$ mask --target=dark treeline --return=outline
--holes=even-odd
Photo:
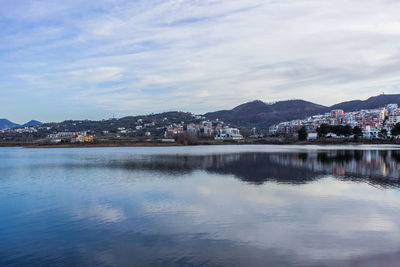
[[[319,137],[325,137],[329,133],[333,133],[337,135],[338,136],[343,136],[348,137],[352,135],[354,135],[355,140],[356,139],[363,136],[363,134],[362,130],[359,126],[355,126],[353,129],[350,125],[335,125],[321,124],[316,130],[318,134]],[[391,136],[396,136],[400,135],[400,123],[397,123],[393,128],[391,131]],[[379,136],[384,138],[388,136],[388,132],[386,129],[382,129],[380,133],[379,132]]]
[[[329,133],[333,133],[337,135],[338,136],[343,136],[347,137],[353,135],[362,135],[362,133],[361,128],[357,127],[357,126],[353,128],[349,125],[334,125],[322,124],[318,127],[316,131],[317,131],[319,137],[324,137]]]

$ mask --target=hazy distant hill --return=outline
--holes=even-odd
[[[140,124],[155,122],[158,125],[162,125],[168,123],[179,123],[183,121],[188,122],[195,121],[191,113],[182,112],[174,111],[169,112],[154,114],[134,116],[129,116],[118,119],[113,119],[97,121],[83,120],[78,121],[76,120],[69,120],[58,123],[46,123],[42,126],[50,126],[58,125],[58,131],[83,131],[87,130],[116,132],[118,128],[131,128],[135,129],[138,124],[136,123],[139,119],[143,121]],[[164,131],[164,129],[159,131]]]
[[[34,120],[32,120],[28,122],[21,126],[26,127],[30,127],[39,125],[43,124],[41,122]]]
[[[0,130],[9,129],[17,127],[21,126],[20,125],[12,122],[6,119],[0,119]]]
[[[391,95],[381,95],[370,98],[364,101],[360,100],[355,100],[341,103],[328,107],[301,100],[296,100],[280,101],[272,104],[268,104],[258,100],[239,105],[231,110],[223,110],[214,112],[206,113],[205,116],[210,119],[218,119],[238,126],[251,127],[266,128],[272,125],[280,122],[298,119],[303,119],[309,116],[328,112],[333,109],[342,109],[346,112],[356,111],[363,109],[370,109],[382,107],[388,104],[400,104],[400,94],[393,94]]]
[[[255,101],[249,102],[236,107],[231,110],[224,110],[205,114],[205,117],[211,119],[220,119],[238,126],[255,127],[264,128],[276,123],[283,121],[305,118],[306,117],[326,111],[327,107],[302,100],[296,100],[280,101],[272,104],[268,104],[258,100]]]
[[[22,125],[15,123],[12,122],[6,119],[0,119],[0,130],[10,129],[20,127],[30,127],[39,125],[43,124],[41,122],[34,120],[32,120]]]
[[[381,95],[370,98],[366,100],[356,100],[340,103],[329,107],[302,100],[293,100],[281,101],[274,103],[267,103],[257,100],[240,105],[230,110],[222,110],[203,114],[208,119],[219,119],[234,126],[241,127],[255,127],[265,129],[272,125],[280,122],[306,118],[306,117],[318,114],[323,114],[333,109],[342,109],[346,112],[356,111],[356,110],[377,108],[394,103],[400,105],[400,94],[394,94],[390,95]],[[149,122],[157,122],[157,125],[168,123],[192,122],[196,121],[190,113],[173,111],[158,114],[154,114],[134,116],[130,116],[119,119],[112,120],[92,121],[85,120],[77,121],[66,121],[59,123],[49,123],[44,125],[58,125],[60,131],[106,130],[111,131],[121,127],[135,128],[138,119],[142,119],[144,123]],[[0,130],[5,129],[13,128],[21,126],[6,119],[0,119]],[[33,120],[23,125],[23,127],[30,126],[41,125],[42,123]]]
[[[388,95],[384,94],[386,95],[382,95],[371,97],[364,101],[358,100],[350,101],[337,104],[330,107],[330,109],[342,109],[346,112],[357,111],[357,110],[366,109],[372,109],[382,107],[388,104],[396,104],[400,105],[400,94],[392,94]]]

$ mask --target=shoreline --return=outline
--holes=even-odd
[[[73,144],[69,143],[59,144],[45,144],[23,143],[0,144],[0,147],[11,147],[34,148],[91,148],[114,147],[166,147],[189,146],[200,146],[223,145],[339,145],[400,145],[400,139],[393,140],[369,139],[350,140],[348,139],[324,139],[308,141],[303,141],[274,138],[265,139],[237,142],[224,142],[212,140],[201,140],[196,142],[186,143],[166,143],[144,142],[132,142],[110,143],[77,143]]]

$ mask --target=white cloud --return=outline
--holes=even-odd
[[[311,0],[293,1],[286,0],[278,1],[211,0],[207,1],[101,1],[95,5],[76,0],[48,6],[46,10],[43,0],[30,19],[38,23],[32,32],[22,28],[21,32],[5,34],[3,39],[12,41],[17,44],[9,54],[0,56],[9,66],[20,60],[26,63],[47,62],[47,66],[42,66],[48,85],[63,90],[82,88],[89,91],[83,103],[103,109],[119,109],[125,114],[175,109],[199,112],[231,107],[249,100],[260,99],[267,101],[301,98],[324,104],[357,98],[364,98],[384,91],[388,93],[398,91],[400,70],[398,61],[400,40],[399,19],[400,4],[396,1],[350,1],[340,0],[332,2]],[[37,70],[26,67],[25,73],[35,75]],[[105,82],[119,82],[117,91],[114,84],[98,86]],[[34,8],[25,4],[25,11]],[[65,76],[72,78],[64,83]],[[15,15],[18,21],[23,19]]]
[[[93,205],[84,209],[76,208],[72,210],[73,216],[77,219],[96,219],[103,222],[112,223],[116,223],[125,220],[126,216],[124,212],[121,208],[117,208],[111,207],[105,205],[93,204]]]
[[[124,71],[122,68],[116,67],[100,67],[96,68],[92,68],[73,71],[69,73],[72,79],[73,79],[79,82],[97,83],[112,82],[116,82],[122,80]]]

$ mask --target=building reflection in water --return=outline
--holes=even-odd
[[[150,170],[160,172],[166,175],[179,176],[195,171],[202,170],[211,173],[225,174],[232,175],[244,181],[257,184],[261,184],[268,181],[283,183],[306,183],[330,175],[340,179],[362,181],[383,186],[399,186],[400,167],[400,151],[356,150],[316,151],[305,153],[298,152],[294,153],[248,153],[205,155],[150,155],[132,159],[128,161],[111,161],[105,166],[110,167],[138,170]]]
[[[393,182],[398,183],[400,172],[399,164],[400,160],[400,151],[374,151],[368,150],[364,151],[360,150],[351,151],[347,150],[342,151],[333,151],[309,153],[293,153],[272,155],[271,160],[285,167],[304,168],[310,169],[315,173],[328,174],[339,177],[354,179],[373,179],[386,180],[390,184]]]

